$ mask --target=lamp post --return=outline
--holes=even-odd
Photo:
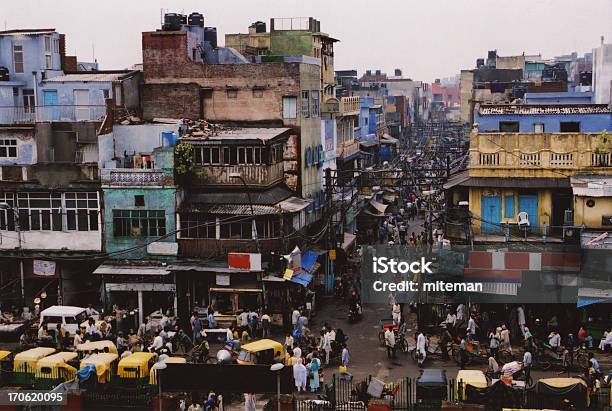
[[[255,225],[251,227],[254,229],[256,247],[258,253],[261,253],[260,247],[257,230],[257,224],[255,220],[255,216],[253,204],[249,188],[243,176],[239,173],[229,173],[229,179],[239,179],[244,187],[248,198],[251,214],[253,219],[251,223]]]
[[[15,225],[15,229],[18,237],[18,250],[20,270],[20,276],[21,296],[22,306],[25,306],[25,294],[24,271],[22,253],[22,242],[20,226],[19,221],[19,209],[5,202],[1,202],[0,205],[0,210],[12,210]]]
[[[280,363],[276,363],[271,365],[270,369],[271,371],[276,373],[277,379],[277,411],[281,411],[281,401],[280,403],[281,388],[280,377],[281,371],[284,367],[284,364]]]

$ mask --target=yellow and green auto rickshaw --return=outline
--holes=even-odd
[[[149,377],[149,372],[155,361],[157,356],[155,353],[145,352],[135,352],[119,361],[118,370],[118,375],[123,381],[130,382],[141,382]]]
[[[149,379],[149,384],[151,385],[155,385],[157,384],[157,380],[156,371],[157,370],[156,366],[161,363],[170,364],[186,364],[187,360],[183,357],[168,357],[154,364],[153,365],[150,370]]]
[[[241,365],[269,365],[274,364],[277,357],[280,357],[281,362],[284,361],[285,354],[282,344],[276,341],[268,339],[262,339],[241,346],[241,350],[237,359],[237,363]]]
[[[89,341],[82,344],[77,345],[76,347],[79,358],[83,358],[86,354],[90,354],[101,353],[106,353],[119,354],[115,344],[109,340],[101,340],[99,341]]]
[[[75,376],[77,369],[68,363],[74,363],[78,355],[76,352],[60,352],[40,359],[37,363],[35,372],[34,385],[36,389],[46,390],[51,389],[60,383],[72,380]]]
[[[104,384],[110,382],[112,377],[115,373],[115,369],[118,356],[116,353],[97,353],[81,360],[78,374],[80,375],[82,370],[90,366],[95,367],[96,374],[98,383]]]

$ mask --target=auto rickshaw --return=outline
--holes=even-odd
[[[149,384],[152,385],[157,385],[156,368],[157,365],[162,363],[167,364],[186,364],[187,360],[183,357],[168,357],[160,361],[159,361],[152,366],[150,370],[149,379]]]
[[[537,384],[538,399],[542,405],[548,408],[560,408],[564,402],[568,402],[577,409],[586,409],[589,405],[589,399],[587,385],[582,379],[576,378],[548,378],[544,379],[540,379]]]
[[[81,360],[79,370],[78,372],[79,378],[83,378],[87,374],[82,371],[89,367],[95,368],[98,383],[105,383],[110,382],[111,378],[114,373],[115,364],[118,358],[118,354],[114,353],[98,353]]]
[[[22,352],[15,355],[13,363],[14,383],[20,385],[30,385],[35,372],[37,362],[41,359],[52,354],[56,351],[54,348],[46,347],[36,347]]]
[[[486,388],[488,384],[487,378],[483,372],[479,370],[459,370],[456,377],[455,390],[455,397],[462,401],[469,402],[470,399],[466,395],[466,388],[468,385],[477,388]],[[461,386],[461,391],[459,390],[459,386]]]
[[[11,372],[12,366],[12,352],[4,350],[0,350],[0,386],[3,386],[8,380],[3,376],[10,375],[7,373]]]
[[[76,348],[80,359],[88,352],[93,353],[96,349],[100,353],[104,353],[106,352],[114,354],[119,354],[115,344],[109,340],[99,340],[101,341],[86,342],[82,344],[78,344]]]
[[[51,389],[62,382],[65,382],[74,379],[77,369],[68,363],[77,360],[78,353],[74,352],[60,352],[40,359],[37,363],[35,373],[34,386],[36,389],[47,390]]]
[[[149,371],[155,362],[156,354],[148,352],[136,352],[120,360],[118,367],[118,375],[124,382],[142,382],[142,380],[149,377]]]
[[[281,343],[268,339],[262,339],[241,346],[241,350],[237,359],[237,363],[241,365],[270,365],[276,363],[275,359],[279,353],[280,359],[283,362],[285,357],[284,349]]]

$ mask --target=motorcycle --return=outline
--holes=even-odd
[[[349,309],[348,318],[349,323],[354,323],[360,320],[362,316],[362,309],[360,305],[356,304]]]

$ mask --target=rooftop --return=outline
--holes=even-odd
[[[0,31],[0,36],[5,35],[32,35],[51,34],[56,32],[57,31],[53,28],[50,28],[46,29],[14,29],[10,30]]]
[[[264,143],[272,140],[290,131],[290,128],[228,128],[226,129],[222,129],[208,133],[203,132],[199,133],[197,132],[184,136],[184,140],[258,140]]]
[[[612,109],[605,104],[586,104],[582,105],[481,105],[478,111],[480,115],[543,115],[558,114],[562,115],[579,114],[608,114],[612,113]]]
[[[60,76],[53,77],[45,80],[45,83],[53,83],[76,82],[108,82],[120,80],[137,71],[112,71],[110,72],[92,72],[72,73]]]

